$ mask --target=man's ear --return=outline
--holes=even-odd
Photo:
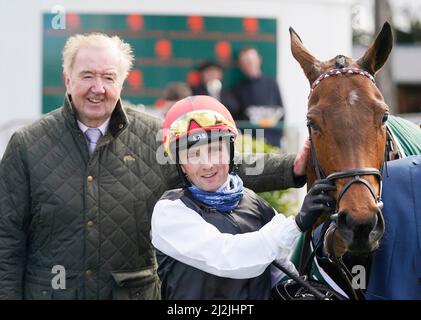
[[[63,81],[65,86],[67,90],[68,93],[69,91],[70,81],[70,77],[65,73],[63,71]]]
[[[263,57],[258,51],[257,53],[259,60],[261,66],[263,63]]]

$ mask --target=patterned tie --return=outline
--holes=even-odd
[[[97,128],[89,128],[85,133],[88,141],[89,143],[88,144],[89,154],[92,155],[96,147],[97,143],[99,139],[102,135],[101,131]]]

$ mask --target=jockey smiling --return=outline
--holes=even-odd
[[[179,172],[185,183],[185,187],[167,191],[156,204],[152,216],[151,240],[157,250],[158,264],[158,273],[162,282],[162,299],[269,299],[272,288],[285,274],[269,265],[275,261],[296,275],[295,269],[288,257],[296,240],[303,231],[310,229],[320,214],[329,210],[333,199],[325,193],[336,187],[319,180],[306,196],[300,211],[296,216],[286,218],[283,214],[279,214],[266,202],[251,190],[244,187],[241,179],[236,173],[234,161],[234,142],[238,134],[234,120],[228,110],[217,100],[208,96],[191,96],[177,102],[168,112],[163,125],[165,150],[169,157],[174,160]]]

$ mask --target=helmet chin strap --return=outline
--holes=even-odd
[[[187,188],[191,186],[192,185],[190,181],[187,178],[186,174],[182,171],[181,166],[180,164],[176,164],[177,169],[180,177],[182,178],[183,186],[183,187]]]
[[[229,170],[229,174],[235,175],[238,171],[238,167],[234,162],[234,142],[235,138],[234,137],[230,137],[229,146],[230,157]]]
[[[188,180],[186,175],[183,171],[180,163],[179,156],[179,148],[177,144],[175,155],[176,159],[176,167],[179,175],[182,179],[183,185],[183,187],[187,188],[191,186],[191,182]]]

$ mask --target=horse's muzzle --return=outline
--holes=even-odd
[[[343,240],[348,251],[354,254],[365,254],[374,251],[378,246],[380,240],[384,233],[385,225],[381,209],[378,207],[375,214],[373,214],[371,219],[367,219],[364,221],[357,221],[353,219],[352,215],[347,212],[343,212],[339,213],[337,222],[339,235]]]

